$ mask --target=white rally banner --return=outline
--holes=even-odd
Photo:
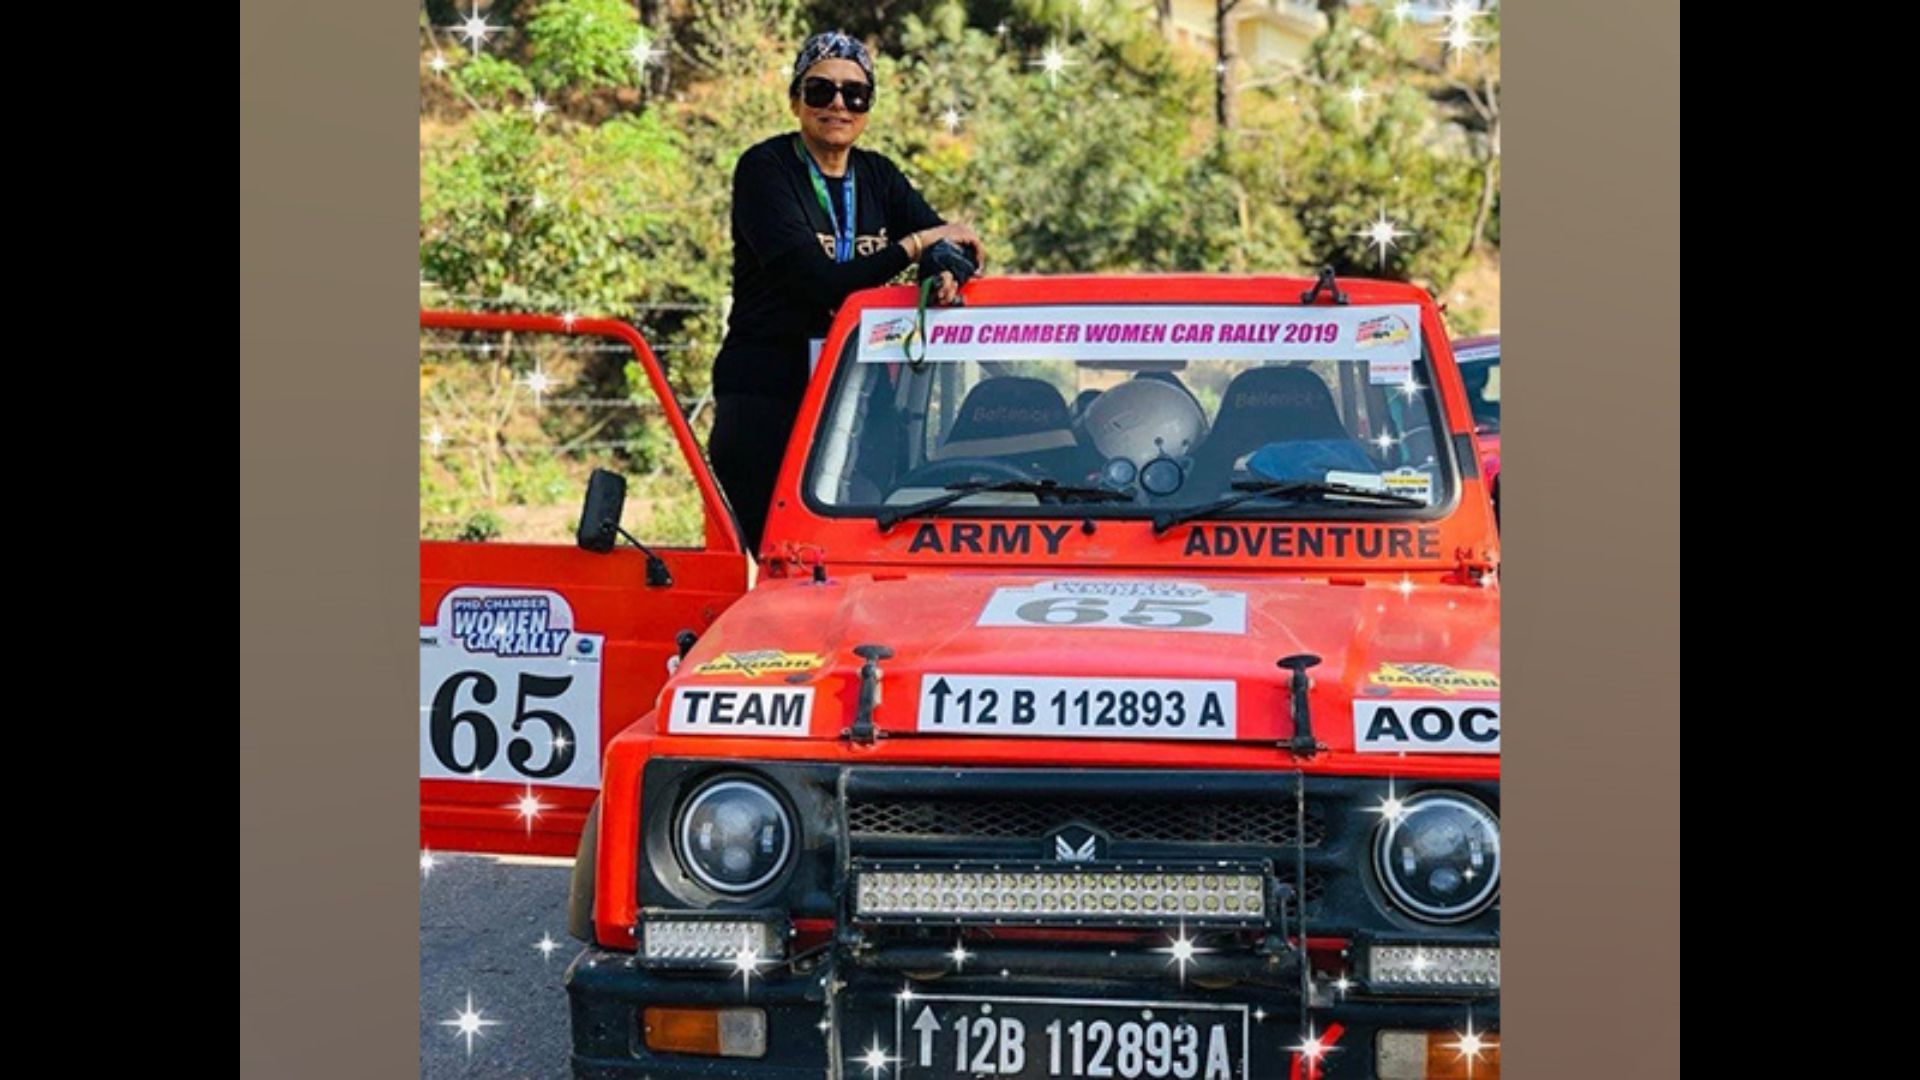
[[[1413,304],[1332,307],[1267,305],[1058,305],[930,308],[925,314],[925,341],[919,340],[917,312],[904,308],[864,309],[858,339],[858,361],[865,363],[897,363],[910,358],[929,362],[1074,360],[1078,361],[1301,360],[1366,361],[1409,364],[1421,356],[1419,308]]]
[[[1149,630],[1243,634],[1246,629],[1246,595],[1241,592],[1212,590],[1202,585],[1172,581],[1099,579],[1069,580],[997,588],[981,611],[978,626],[1089,629]]]
[[[578,631],[567,599],[553,591],[465,586],[450,591],[440,603],[435,625],[420,627],[420,774],[423,778],[500,781],[584,788],[599,787],[601,659],[605,636]]]

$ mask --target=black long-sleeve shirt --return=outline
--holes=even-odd
[[[733,305],[724,342],[714,365],[713,385],[715,393],[751,393],[794,398],[802,396],[808,380],[808,341],[825,336],[834,312],[851,292],[889,282],[912,262],[897,241],[914,232],[945,224],[894,164],[883,155],[853,148],[847,166],[856,179],[855,257],[847,263],[833,261],[833,224],[819,204],[805,163],[793,150],[798,136],[789,132],[763,141],[743,152],[732,177]],[[840,212],[843,180],[826,178],[836,214]]]

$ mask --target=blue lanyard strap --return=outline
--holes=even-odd
[[[811,183],[818,201],[831,222],[835,237],[835,261],[841,263],[850,261],[853,256],[855,229],[855,172],[850,154],[842,190],[845,226],[843,230],[842,216],[835,213],[828,194],[824,178],[812,156],[806,150],[797,136],[792,143],[796,153],[807,166]]]

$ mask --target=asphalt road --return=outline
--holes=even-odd
[[[568,1076],[568,1009],[561,976],[582,945],[567,934],[565,918],[571,860],[434,854],[435,865],[421,877],[420,1031],[422,1080],[484,1077],[517,1080],[565,1080]],[[459,1027],[447,1025],[467,1011],[471,994],[471,1043]],[[544,934],[557,944],[547,956],[538,945]]]

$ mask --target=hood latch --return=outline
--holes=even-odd
[[[1310,679],[1306,673],[1308,669],[1321,663],[1323,659],[1317,655],[1301,653],[1288,656],[1277,661],[1276,665],[1291,672],[1290,689],[1293,735],[1283,744],[1295,757],[1309,757],[1326,748],[1314,736],[1308,694]]]
[[[858,702],[852,725],[844,734],[855,745],[871,746],[877,741],[878,733],[873,721],[874,710],[881,701],[881,672],[877,661],[892,659],[894,653],[890,648],[879,644],[862,644],[853,649],[854,654],[865,662],[860,670],[860,684]]]

